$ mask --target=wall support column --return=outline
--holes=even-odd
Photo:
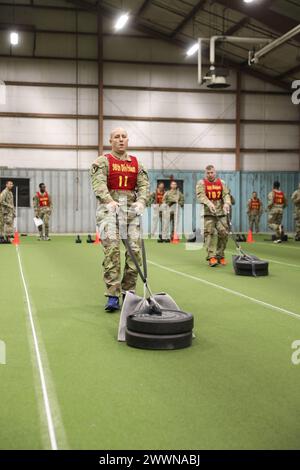
[[[103,152],[103,92],[103,19],[102,12],[99,5],[97,13],[97,19],[98,29],[97,27],[98,35],[98,153],[100,156]]]
[[[238,69],[236,75],[236,126],[236,130],[235,159],[235,170],[240,172],[241,168],[241,114],[241,73],[240,69]]]

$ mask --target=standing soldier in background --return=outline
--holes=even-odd
[[[163,199],[165,192],[164,182],[159,182],[155,192],[151,193],[149,201],[149,205],[153,207],[153,212],[152,229],[151,231],[154,237],[157,232],[157,227],[159,230],[159,237],[157,241],[161,243],[162,241],[162,234],[163,212]]]
[[[139,216],[143,211],[149,199],[149,181],[147,172],[134,156],[129,155],[126,151],[128,147],[128,134],[123,128],[117,128],[110,133],[110,141],[112,148],[111,153],[98,157],[93,163],[90,171],[92,186],[97,199],[97,211],[96,218],[100,231],[104,253],[103,267],[104,271],[104,279],[106,286],[106,295],[108,299],[105,310],[111,312],[120,309],[119,300],[121,292],[126,295],[126,291],[135,291],[138,273],[136,267],[126,249],[124,274],[121,281],[120,239],[119,224],[124,220],[124,212],[128,214],[126,225],[127,232],[125,235],[134,254],[141,265]],[[119,211],[119,217],[116,216]]]
[[[166,191],[163,198],[163,203],[165,208],[163,216],[163,233],[162,237],[164,242],[170,242],[170,238],[173,239],[175,231],[177,233],[179,222],[179,205],[182,209],[184,205],[184,196],[177,186],[177,181],[172,180],[170,184],[170,190]]]
[[[4,228],[3,213],[1,203],[0,205],[0,244],[4,243]]]
[[[247,207],[247,211],[249,222],[249,229],[253,232],[254,226],[257,234],[259,232],[259,228],[260,218],[263,211],[263,205],[261,201],[257,196],[257,192],[253,191],[252,196],[248,201]]]
[[[268,195],[268,211],[269,209],[268,224],[269,228],[275,232],[276,236],[274,243],[281,243],[281,236],[283,232],[282,221],[284,208],[286,207],[288,203],[286,198],[284,192],[280,190],[280,181],[275,181],[273,185],[273,189]]]
[[[208,165],[205,170],[205,178],[198,181],[196,188],[196,194],[200,203],[204,204],[204,230],[205,242],[207,250],[207,259],[211,268],[219,264],[226,265],[224,253],[227,243],[229,230],[227,218],[230,211],[231,199],[229,190],[224,181],[216,177],[216,171],[213,165]]]
[[[10,238],[12,238],[14,233],[14,219],[16,215],[15,210],[14,203],[14,199],[12,190],[14,185],[12,181],[8,180],[6,183],[6,188],[1,192],[0,197],[0,211],[2,212],[3,226],[3,233],[6,238],[6,242],[10,243]]]
[[[295,206],[295,210],[294,215],[296,232],[295,241],[300,241],[300,182],[297,190],[295,190],[291,197],[292,200]]]
[[[49,234],[49,221],[52,211],[52,200],[49,194],[46,190],[46,187],[44,183],[40,183],[39,186],[40,191],[37,192],[33,198],[33,204],[35,215],[35,217],[39,218],[44,222],[38,227],[39,233],[39,240],[43,240],[50,241]],[[43,231],[43,226],[44,228],[44,234]]]

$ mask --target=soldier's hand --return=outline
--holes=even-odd
[[[212,214],[216,214],[216,209],[213,203],[211,202],[209,202],[208,207],[210,211]]]
[[[223,207],[223,210],[226,215],[230,213],[230,205],[226,203],[225,203]]]
[[[111,212],[115,212],[120,205],[119,203],[115,201],[112,201],[106,205],[107,209]]]
[[[135,212],[136,215],[141,215],[143,213],[144,209],[144,205],[140,202],[136,202],[132,204],[130,209]]]

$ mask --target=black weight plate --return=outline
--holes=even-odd
[[[237,275],[252,276],[255,274],[257,276],[264,276],[268,275],[268,267],[269,263],[267,261],[256,259],[258,258],[254,257],[252,262],[244,258],[240,258],[239,256],[235,255],[233,257],[233,263],[235,272]]]
[[[161,335],[171,335],[184,333],[192,331],[194,325],[193,314],[188,313],[177,310],[162,310],[162,315],[149,314],[142,312],[138,312],[127,317],[127,328],[132,331],[148,334]]]
[[[126,339],[127,345],[132,347],[144,349],[157,350],[172,350],[185,348],[191,346],[192,342],[192,332],[189,332],[176,335],[151,335],[140,333],[134,332],[126,329]]]

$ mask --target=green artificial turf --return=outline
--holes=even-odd
[[[154,241],[147,241],[150,285],[155,292],[165,291],[172,295],[181,308],[194,314],[196,339],[190,349],[175,351],[148,351],[133,349],[116,340],[119,315],[104,313],[101,247],[84,243],[76,245],[73,237],[53,237],[52,242],[37,242],[34,237],[21,240],[20,252],[33,309],[50,391],[50,399],[55,413],[58,447],[77,449],[249,449],[284,449],[299,448],[300,423],[299,410],[300,366],[293,365],[291,343],[300,337],[299,279],[300,275],[300,244],[274,245],[257,236],[257,243],[244,246],[251,252],[263,258],[274,260],[270,264],[270,276],[262,278],[237,277],[233,274],[232,265],[212,269],[207,267],[204,250],[187,252],[184,243],[174,245],[158,244]],[[15,247],[0,247],[1,265],[1,287],[5,294],[1,295],[0,336],[15,348],[6,366],[0,365],[1,383],[4,376],[5,387],[0,389],[1,409],[5,403],[1,429],[0,448],[45,448],[50,446],[45,437],[47,429],[35,388],[39,383],[36,374],[36,364],[31,359],[26,307],[20,281]],[[163,269],[156,264],[205,280],[298,314],[298,319],[202,282]],[[229,243],[229,252],[234,252],[234,245]],[[13,285],[13,297],[7,290]],[[1,431],[7,428],[7,437]]]
[[[43,413],[39,414],[39,408],[41,397],[34,357],[31,352],[32,342],[28,340],[31,334],[25,312],[24,295],[18,270],[16,251],[14,247],[1,245],[0,255],[0,340],[5,342],[6,350],[6,365],[0,364],[0,449],[41,449],[47,446],[48,439],[44,432]]]

